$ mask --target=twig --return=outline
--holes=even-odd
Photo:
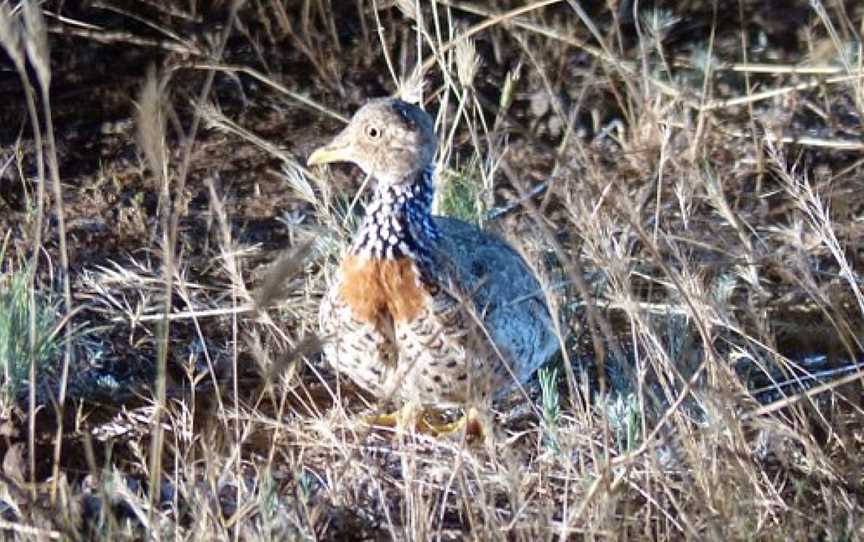
[[[271,87],[310,108],[342,121],[347,124],[350,119],[301,94],[292,91],[283,85],[252,68],[240,65],[228,65],[209,62],[203,62],[201,63],[195,63],[189,66],[177,66],[175,69],[189,68],[199,70],[228,72],[235,73],[243,73]]]
[[[58,531],[45,529],[23,524],[10,522],[0,519],[0,531],[10,531],[29,537],[34,537],[37,539],[44,537],[54,540],[59,540],[63,537],[62,533]]]
[[[65,36],[75,36],[89,39],[96,42],[108,44],[117,43],[125,43],[138,46],[156,48],[197,57],[205,56],[203,51],[195,45],[190,43],[184,44],[167,40],[162,40],[140,37],[125,31],[117,31],[95,30],[65,26],[52,26],[48,28],[48,32]]]
[[[806,398],[811,398],[846,384],[858,381],[864,376],[864,368],[839,379],[815,387],[793,396],[787,397],[755,409],[742,415],[740,420],[747,420],[775,412],[798,402]]]
[[[706,111],[755,102],[798,91],[811,89],[824,85],[836,84],[864,79],[864,72],[860,72],[855,74],[832,77],[825,79],[821,79],[814,81],[803,82],[795,85],[781,87],[734,98],[715,100],[710,101],[700,106],[701,111]]]
[[[716,71],[729,71],[745,73],[778,74],[776,75],[834,75],[847,73],[843,67],[826,65],[815,65],[811,66],[805,65],[779,64],[753,63],[721,63],[712,68]]]
[[[491,209],[486,215],[485,220],[490,221],[495,220],[517,208],[522,206],[525,201],[545,192],[548,187],[548,181],[543,181],[510,202],[508,204]]]

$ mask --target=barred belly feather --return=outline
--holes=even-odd
[[[330,337],[324,352],[337,369],[374,394],[413,400],[423,404],[464,403],[469,394],[466,342],[468,336],[459,304],[443,291],[431,292],[420,279],[420,273],[411,259],[386,260],[368,259],[348,254],[340,267],[340,279],[323,302],[320,314],[322,328]]]

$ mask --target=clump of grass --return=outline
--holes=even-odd
[[[26,389],[31,361],[36,361],[37,374],[53,370],[60,348],[60,343],[56,334],[58,303],[45,295],[36,295],[35,318],[35,329],[31,330],[30,321],[31,308],[28,297],[28,290],[30,282],[30,270],[23,268],[0,275],[0,366],[3,372],[3,379],[0,385],[0,395],[5,404],[14,401],[22,390]],[[30,343],[31,332],[35,334],[35,349],[31,358]]]
[[[543,420],[544,440],[546,446],[556,454],[561,454],[559,438],[559,427],[561,415],[560,401],[560,397],[557,385],[558,379],[558,372],[556,367],[547,367],[538,371],[538,375],[541,391]]]
[[[451,216],[475,224],[479,223],[484,211],[481,196],[482,187],[463,170],[445,175],[440,184],[440,201],[439,212],[444,215]]]
[[[632,450],[639,444],[642,421],[642,416],[637,398],[633,393],[610,396],[606,404],[606,417],[612,430],[615,441],[619,450],[627,452]]]

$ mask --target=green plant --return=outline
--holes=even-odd
[[[0,275],[0,365],[3,377],[0,393],[7,400],[13,399],[27,384],[29,368],[31,362],[30,341],[31,333],[35,333],[35,350],[32,354],[35,358],[38,373],[52,369],[52,361],[56,359],[59,349],[59,343],[56,333],[58,306],[49,296],[36,294],[35,319],[35,330],[30,328],[30,314],[31,308],[28,302],[29,270],[25,268]]]
[[[483,210],[480,197],[481,185],[463,172],[450,173],[442,180],[441,185],[440,207],[439,212],[444,215],[455,217],[474,224],[479,223]]]
[[[558,429],[561,415],[560,402],[560,397],[557,386],[557,368],[554,367],[550,368],[543,368],[538,373],[541,390],[544,435],[547,447],[557,454],[561,452]]]
[[[606,406],[606,416],[614,435],[617,446],[623,451],[633,450],[639,443],[642,420],[638,399],[633,393],[610,396]]]

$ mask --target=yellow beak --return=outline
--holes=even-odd
[[[316,149],[307,159],[307,165],[312,166],[335,162],[348,162],[353,161],[351,157],[351,146],[344,132],[336,136],[330,143]]]

